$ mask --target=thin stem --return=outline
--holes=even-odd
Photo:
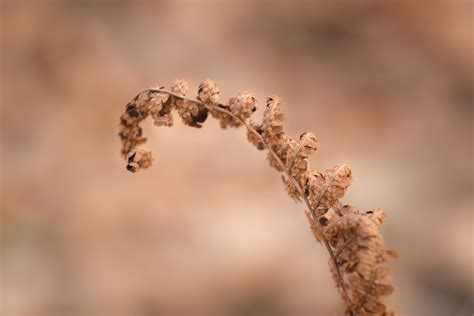
[[[339,216],[343,216],[343,211],[342,213],[343,207],[339,201],[331,208],[335,211],[335,213],[339,215]]]
[[[375,270],[373,271],[372,271],[370,280],[369,281],[369,286],[367,290],[361,303],[359,304],[358,309],[363,307],[367,301],[371,292],[376,279],[377,271]]]
[[[318,220],[318,216],[316,210],[317,208],[312,207],[305,193],[297,181],[289,173],[281,159],[267,143],[263,137],[252,127],[246,122],[229,111],[219,106],[202,102],[198,100],[186,97],[175,93],[165,89],[157,88],[150,88],[142,91],[141,93],[146,92],[153,92],[166,93],[180,99],[187,100],[204,106],[209,109],[215,110],[227,114],[242,124],[262,142],[264,146],[277,162],[287,178],[291,180],[295,186],[299,194],[303,197],[304,201],[310,212],[312,217],[316,220],[318,229],[322,240],[330,256],[332,264],[336,272],[338,278],[338,282],[342,290],[344,299],[349,301],[349,298],[345,284],[337,262],[335,254],[328,241],[322,233],[322,227]],[[344,164],[336,171],[335,176],[345,166]],[[324,189],[321,198],[328,188],[328,184]],[[317,203],[319,205],[321,197]]]

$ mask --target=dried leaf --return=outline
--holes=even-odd
[[[313,208],[317,210],[321,214],[323,214],[343,197],[352,180],[352,174],[350,169],[346,164],[341,166],[335,166],[323,172],[314,171],[310,172],[305,186],[305,190],[308,194],[308,198]]]

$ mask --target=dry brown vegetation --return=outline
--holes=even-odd
[[[312,167],[324,169],[338,163],[350,163],[354,180],[343,199],[363,210],[381,206],[390,216],[380,229],[388,248],[395,249],[402,255],[393,265],[395,292],[383,300],[400,314],[410,316],[473,316],[473,220],[474,186],[472,121],[473,113],[473,4],[472,0],[326,1],[0,1],[0,64],[0,314],[6,316],[107,315],[133,316],[188,315],[250,316],[343,315],[343,305],[330,274],[327,249],[315,243],[303,213],[304,205],[288,198],[278,173],[267,165],[265,153],[250,147],[243,128],[220,129],[219,121],[209,118],[200,129],[186,127],[176,111],[173,128],[155,128],[151,117],[141,123],[155,159],[153,167],[134,175],[124,168],[117,132],[118,117],[126,104],[137,92],[158,82],[168,87],[175,78],[186,78],[192,90],[187,94],[193,98],[201,80],[209,76],[219,84],[221,103],[243,91],[255,91],[260,106],[251,119],[260,123],[266,96],[277,94],[284,98],[285,131],[296,139],[302,131],[313,131],[322,147],[309,159]]]
[[[197,99],[185,97],[190,87],[184,80],[176,80],[168,91],[163,87],[150,88],[141,92],[128,103],[120,119],[120,130],[119,134],[122,144],[121,154],[127,161],[127,170],[134,172],[151,167],[153,159],[151,152],[137,147],[146,142],[140,123],[148,117],[152,117],[156,126],[173,126],[172,110],[176,110],[186,125],[199,128],[210,115],[219,121],[222,128],[244,126],[247,130],[248,141],[258,149],[267,151],[267,159],[270,166],[283,174],[282,179],[289,196],[298,201],[304,201],[308,209],[306,213],[313,234],[316,240],[324,245],[329,254],[329,266],[334,280],[344,302],[346,315],[374,315],[383,316],[396,315],[384,304],[382,297],[393,293],[393,287],[385,282],[391,277],[391,270],[382,264],[397,258],[396,252],[384,249],[384,240],[379,230],[387,215],[382,209],[375,209],[364,212],[351,205],[342,205],[340,200],[352,182],[352,172],[348,165],[337,165],[324,171],[319,171],[309,167],[308,159],[320,146],[313,132],[305,132],[296,140],[286,133],[283,126],[284,116],[281,109],[282,100],[278,96],[267,97],[262,121],[258,123],[250,121],[250,117],[257,109],[257,101],[253,93],[243,92],[230,99],[227,104],[219,103],[219,89],[214,81],[207,79],[199,85]]]

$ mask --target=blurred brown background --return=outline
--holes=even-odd
[[[224,99],[246,90],[255,92],[262,105],[266,96],[276,93],[284,99],[288,130],[293,136],[310,129],[318,136],[322,147],[311,163],[321,169],[340,163],[350,163],[356,179],[344,200],[365,209],[382,206],[391,216],[383,228],[387,247],[397,249],[402,257],[394,264],[396,292],[387,301],[405,315],[473,315],[473,167],[472,163],[473,51],[473,2],[467,0],[262,2],[224,1],[30,1],[2,1],[1,6],[1,263],[0,312],[4,316],[35,315],[328,315],[341,314],[342,305],[329,275],[325,250],[314,242],[303,212],[304,206],[287,198],[279,176],[267,166],[264,155],[247,143],[243,130],[220,130],[216,121],[209,120],[201,130],[191,129],[178,122],[172,129],[158,128],[147,122],[148,146],[157,156],[152,169],[132,175],[119,157],[118,119],[126,103],[141,89],[159,83],[167,86],[176,78],[188,79],[194,92],[200,80],[209,77],[217,81]]]

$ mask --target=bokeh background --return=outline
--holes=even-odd
[[[396,291],[387,301],[404,315],[473,315],[473,73],[473,2],[468,0],[366,1],[207,1],[1,1],[1,254],[0,313],[5,316],[68,315],[333,315],[342,313],[342,305],[329,274],[325,249],[314,242],[302,206],[287,197],[278,175],[266,165],[265,156],[246,142],[244,130],[220,130],[217,122],[209,120],[201,130],[185,127],[179,120],[172,129],[158,128],[147,122],[148,147],[154,151],[156,160],[152,169],[136,174],[128,173],[119,154],[118,119],[126,103],[141,89],[157,84],[169,85],[176,77],[188,80],[193,92],[201,80],[210,77],[219,83],[223,100],[241,91],[254,91],[262,105],[267,95],[277,94],[284,99],[288,131],[294,136],[311,129],[322,144],[311,164],[322,169],[341,162],[351,164],[355,180],[344,200],[366,210],[377,206],[385,209],[390,216],[383,229],[387,247],[398,250],[402,256],[394,265]]]

